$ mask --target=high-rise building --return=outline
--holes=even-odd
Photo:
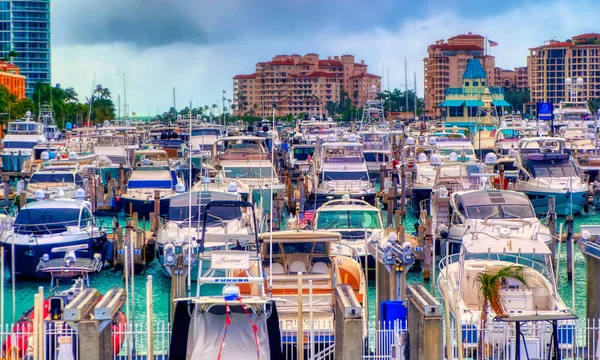
[[[36,82],[51,83],[50,0],[0,0],[0,58],[4,58],[19,66],[22,75],[26,75],[26,95],[31,97],[34,91]]]
[[[497,67],[494,69],[495,75],[495,86],[503,87],[509,89],[513,89],[518,91],[522,91],[528,88],[528,71],[527,67],[517,67],[512,70]]]
[[[357,63],[353,55],[346,55],[330,57],[321,60],[317,54],[307,54],[303,56],[296,54],[291,55],[277,55],[269,62],[258,62],[254,73],[247,75],[237,75],[233,77],[234,114],[241,115],[268,116],[271,112],[274,104],[278,116],[290,114],[296,116],[301,113],[310,113],[314,111],[325,114],[327,102],[338,102],[345,96],[349,97],[355,106],[360,107],[365,103],[367,93],[372,85],[376,85],[377,91],[381,91],[381,77],[367,72],[367,66],[362,60]]]
[[[495,72],[494,74],[495,60],[494,56],[486,55],[486,50],[485,37],[470,33],[455,36],[448,39],[447,42],[443,40],[439,40],[428,47],[428,56],[424,60],[424,72],[425,114],[428,116],[438,117],[442,115],[442,110],[438,105],[444,100],[445,90],[450,87],[457,88],[462,86],[462,79],[469,59],[478,59],[481,63],[487,75],[487,84],[495,84]]]
[[[548,40],[544,45],[530,49],[530,54],[528,58],[529,80],[531,103],[542,102],[551,102],[557,104],[561,101],[569,101],[569,95],[565,88],[565,78],[572,78],[574,83],[577,78],[583,79],[583,84],[577,91],[577,97],[572,101],[585,101],[600,98],[600,34],[592,33],[575,36],[567,41]]]

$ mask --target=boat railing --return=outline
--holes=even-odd
[[[75,220],[57,222],[29,224],[15,224],[14,222],[12,228],[15,234],[31,234],[35,238],[36,235],[40,235],[64,233],[71,233],[83,231],[87,231],[87,227],[94,220],[90,217],[89,219]]]
[[[589,174],[583,174],[581,175],[576,175],[566,178],[568,179],[562,178],[538,177],[533,179],[529,182],[539,187],[541,186],[543,187],[561,189],[572,190],[575,185],[578,189],[583,186],[587,186],[589,179]],[[576,184],[573,179],[579,179],[580,184]],[[523,182],[522,178],[519,179]],[[567,182],[565,186],[565,181]]]
[[[319,184],[319,188],[321,189],[333,191],[358,191],[365,190],[372,187],[371,182],[364,180],[355,180],[357,181],[351,180],[350,181],[344,180],[332,180],[328,181],[324,181]]]
[[[532,259],[521,255],[507,254],[489,254],[484,253],[480,254],[469,254],[465,256],[465,260],[482,260],[503,261],[512,263],[515,265],[520,265],[524,267],[532,269],[547,277],[548,277],[548,272],[545,266],[538,261]],[[446,272],[443,270],[449,265],[461,261],[461,254],[457,253],[444,257],[439,261],[438,266],[440,274],[446,280]]]

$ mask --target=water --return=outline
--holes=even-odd
[[[134,276],[134,296],[129,299],[136,306],[131,306],[132,314],[138,323],[146,321],[146,279],[148,275],[153,275],[153,295],[154,307],[153,322],[168,321],[169,317],[170,279],[163,275],[157,260],[155,260],[141,273]],[[11,323],[19,319],[22,314],[33,306],[33,297],[39,286],[44,286],[47,296],[49,289],[50,280],[33,282],[17,281],[16,285],[15,308],[15,318],[13,318],[13,307],[10,274],[10,269],[6,267],[4,280],[5,296],[4,310],[5,323]],[[585,318],[586,278],[585,257],[575,248],[574,266],[575,288],[575,313],[580,318]],[[90,285],[103,293],[113,287],[124,287],[125,283],[121,272],[109,269],[91,277]],[[566,268],[566,244],[562,244],[560,260],[559,293],[566,305],[572,308],[571,284],[567,281]],[[592,208],[589,214],[575,217],[575,232],[578,232],[580,224],[596,224],[600,222],[600,213]],[[369,318],[373,324],[375,320],[375,295],[374,282],[372,279],[369,283]],[[422,273],[410,272],[407,277],[407,283],[423,283]],[[434,287],[435,283],[433,279],[428,283],[424,286],[438,298],[440,293]],[[410,231],[416,220],[412,215],[406,218],[406,228]],[[205,286],[208,294],[219,294],[219,288]],[[192,282],[191,293],[193,296],[196,291],[196,285]],[[104,218],[105,224],[111,224],[111,218]],[[121,216],[118,221],[124,224],[126,218]],[[61,285],[69,285],[65,280]],[[563,217],[559,222],[565,222]]]

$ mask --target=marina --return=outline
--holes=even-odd
[[[587,0],[568,7],[555,0],[487,3],[351,2],[318,3],[309,1],[249,2],[80,2],[69,4],[47,0],[0,0],[0,360],[600,360],[600,64],[600,34],[590,30],[597,5]]]

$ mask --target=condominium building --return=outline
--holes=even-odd
[[[8,59],[20,68],[21,74],[26,75],[26,94],[31,98],[37,82],[46,83],[51,83],[50,16],[50,0],[0,0],[0,58]],[[16,52],[16,56],[11,57],[11,51]]]
[[[600,98],[600,34],[592,33],[575,36],[567,41],[548,40],[544,45],[530,49],[530,54],[528,58],[529,80],[531,103],[544,102],[551,102],[557,104],[562,101],[570,101],[568,92],[565,88],[565,78],[583,78],[583,84],[577,91],[577,98],[570,100],[577,101],[587,101],[593,99]]]
[[[485,37],[470,33],[455,36],[450,38],[446,41],[442,40],[437,41],[428,47],[428,56],[424,60],[424,72],[425,114],[428,116],[439,117],[442,113],[442,109],[437,105],[444,101],[445,89],[451,87],[456,88],[462,86],[462,80],[467,64],[470,59],[476,59],[480,61],[487,75],[487,84],[495,84],[495,72],[494,74],[495,60],[494,56],[486,55],[486,50]]]
[[[267,62],[257,62],[254,73],[246,75],[237,75],[233,77],[234,113],[238,115],[269,116],[274,105],[278,116],[290,114],[296,116],[302,113],[325,113],[327,102],[338,102],[345,96],[349,97],[355,106],[361,107],[371,86],[375,85],[379,92],[381,88],[381,77],[368,73],[367,66],[364,61],[356,62],[354,55],[346,55],[330,57],[321,60],[318,55],[313,53],[302,56],[297,54],[289,55],[277,55]]]
[[[495,86],[502,87],[519,91],[523,91],[528,88],[528,71],[527,67],[517,67],[513,70],[496,67],[494,70],[495,74]]]

